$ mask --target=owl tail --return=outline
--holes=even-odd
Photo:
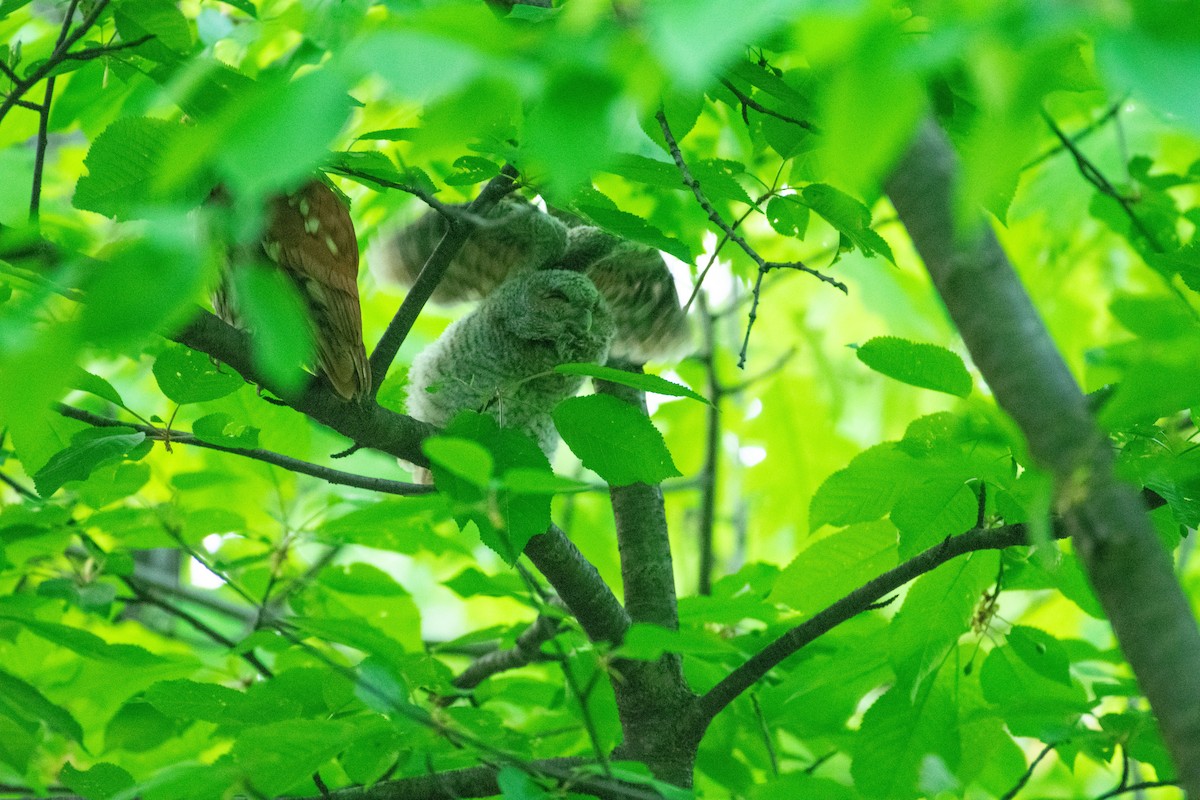
[[[369,393],[371,388],[371,370],[365,351],[361,343],[356,347],[350,346],[329,346],[327,337],[318,337],[318,351],[317,358],[320,369],[326,376],[337,394],[347,401],[352,401],[360,399]]]

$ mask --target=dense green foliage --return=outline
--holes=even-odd
[[[765,645],[883,573],[972,528],[1024,524],[1032,545],[970,552],[928,571],[808,644],[719,711],[697,749],[695,791],[743,798],[1086,797],[1176,775],[1148,707],[1068,541],[1055,539],[1054,514],[1064,501],[977,374],[880,187],[921,119],[935,113],[960,153],[959,213],[985,208],[1063,355],[1114,441],[1122,474],[1151,493],[1153,522],[1190,598],[1200,598],[1200,572],[1190,557],[1200,516],[1200,452],[1190,408],[1200,399],[1200,110],[1193,85],[1200,60],[1200,2],[1057,2],[564,0],[551,7],[432,0],[92,0],[80,3],[0,0],[0,730],[0,795],[75,794],[92,800],[302,796],[489,763],[507,798],[542,798],[566,775],[527,766],[549,758],[606,759],[624,737],[615,699],[626,663],[679,653],[688,686],[702,696]],[[413,193],[467,202],[508,163],[519,171],[521,192],[669,254],[694,286],[695,354],[637,376],[588,365],[562,368],[648,393],[650,421],[613,392],[567,399],[553,413],[563,440],[552,467],[530,439],[469,413],[423,444],[440,492],[393,498],[329,471],[406,482],[408,466],[369,446],[335,459],[353,443],[178,340],[235,244],[256,243],[265,201],[322,170],[348,199],[365,257],[360,283],[368,351],[396,312],[404,292],[371,273],[371,243],[427,208]],[[662,482],[679,599],[677,632],[636,619],[620,644],[589,638],[517,553],[554,521],[621,597],[622,567],[607,487]],[[283,395],[302,389],[310,346],[287,286],[269,272],[251,276],[254,370]],[[403,414],[405,365],[464,309],[424,309],[378,396],[383,408]],[[535,620],[543,627],[520,665],[468,686],[455,678],[485,654],[512,648]],[[612,773],[680,797],[630,761]],[[309,462],[312,471],[246,457],[263,451]],[[737,226],[743,249],[710,219]],[[219,183],[229,203],[204,202]]]

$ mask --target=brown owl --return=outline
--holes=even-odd
[[[689,343],[688,325],[671,275],[660,253],[651,247],[633,243],[568,217],[566,223],[520,198],[508,198],[492,208],[486,224],[476,229],[450,265],[433,298],[436,302],[452,302],[484,298],[512,276],[544,269],[566,270],[585,274],[595,285],[613,317],[616,332],[610,356],[639,362],[681,355]],[[430,211],[383,242],[379,254],[383,273],[411,286],[448,226],[441,214]]]
[[[346,400],[356,400],[368,394],[371,387],[370,369],[363,342],[360,304],[357,284],[359,256],[356,234],[347,208],[334,191],[314,178],[290,194],[277,196],[270,200],[261,241],[263,251],[295,284],[306,304],[316,347],[317,365],[337,393]],[[235,327],[242,327],[229,280],[223,280],[213,295],[214,309],[219,317]]]

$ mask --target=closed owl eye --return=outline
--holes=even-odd
[[[564,302],[569,302],[569,298],[562,290],[556,289],[551,289],[544,295],[546,299],[552,299]]]

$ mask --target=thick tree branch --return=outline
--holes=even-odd
[[[630,624],[629,616],[593,565],[584,557],[561,529],[553,525],[546,533],[535,536],[528,543],[524,552],[552,586],[560,599],[575,617],[590,640],[620,644]]]
[[[956,158],[946,135],[932,122],[925,122],[888,181],[886,189],[975,362],[1001,406],[1020,425],[1035,460],[1052,471],[1057,479],[1060,517],[1074,544],[1122,649],[1154,711],[1185,790],[1200,798],[1200,657],[1200,631],[1172,569],[1170,558],[1156,535],[1136,492],[1114,476],[1111,446],[1092,420],[1085,400],[990,228],[981,220],[964,229],[962,210],[955,207]]]
[[[368,787],[353,787],[332,791],[329,795],[330,800],[456,800],[460,798],[479,798],[499,795],[501,791],[497,781],[499,767],[490,765],[434,773],[380,782]],[[533,762],[522,766],[523,770],[535,775],[542,775],[569,786],[571,791],[609,800],[661,800],[661,795],[652,790],[608,779],[572,772],[575,768],[590,764],[588,760],[577,758],[559,758]]]
[[[203,310],[197,310],[196,317],[170,338],[191,348],[205,353],[228,365],[248,380],[270,390],[294,409],[346,436],[355,442],[385,452],[421,466],[428,466],[428,462],[420,447],[421,441],[436,432],[431,425],[382,408],[373,402],[351,403],[340,398],[324,380],[313,380],[300,392],[288,392],[259,374],[251,359],[249,337],[246,333],[235,329]]]
[[[659,486],[638,483],[626,486],[611,487],[610,494],[616,526],[624,589],[625,607],[632,621],[650,623],[671,629],[678,628],[677,602],[672,559],[662,492]],[[634,388],[597,380],[596,391],[614,396],[646,413],[644,394]],[[642,370],[637,365],[610,364],[639,374]]]
[[[380,340],[369,359],[374,382],[371,398],[375,396],[411,327],[434,292],[452,261],[467,240],[474,228],[467,216],[448,216],[448,229],[430,256]],[[513,167],[506,165],[497,176],[488,183],[466,210],[471,215],[481,217],[505,195],[513,190],[517,173]]]
[[[435,487],[355,474],[322,466],[263,449],[227,447],[204,441],[191,434],[164,428],[126,422],[101,416],[64,404],[59,404],[54,407],[62,415],[98,427],[126,427],[145,433],[148,438],[160,441],[200,447],[264,462],[293,472],[318,478],[332,484],[365,489],[380,493],[406,496],[432,493]]]

